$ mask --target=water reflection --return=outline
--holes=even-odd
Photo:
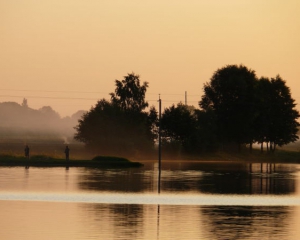
[[[84,215],[93,222],[96,227],[98,231],[102,232],[100,236],[108,235],[106,239],[140,239],[144,234],[144,205],[130,204],[80,204],[82,210]]]
[[[110,204],[43,202],[19,201],[0,201],[1,222],[1,239],[22,240],[54,239],[58,240],[75,239],[118,239],[122,240],[133,239],[170,239],[174,240],[191,239],[276,239],[299,239],[298,215],[300,210],[299,206],[273,207],[266,207],[254,206],[250,207],[236,206],[227,207],[217,206],[201,206],[185,205],[179,206],[161,205],[158,213],[158,205],[137,204]]]
[[[269,165],[265,164],[239,164],[176,162],[167,162],[162,164],[161,183],[161,194],[157,194],[158,184],[158,173],[157,168],[152,162],[142,168],[121,170],[112,169],[60,168],[0,168],[0,211],[2,215],[1,227],[2,225],[1,239],[23,240],[44,239],[44,235],[51,239],[202,239],[299,239],[300,233],[300,202],[299,193],[295,194],[300,177],[298,165],[286,164]],[[243,196],[244,192],[253,196]]]
[[[159,205],[155,206],[147,205],[107,204],[109,205],[97,204],[87,205],[82,205],[83,214],[89,213],[87,217],[97,226],[98,232],[101,231],[100,237],[108,233],[111,239],[244,239],[297,239],[298,231],[293,231],[291,222],[292,223],[295,217],[295,210],[300,207],[278,206],[273,207],[263,206],[197,206],[181,206]],[[109,226],[105,225],[107,221],[111,224]]]
[[[160,225],[160,205],[157,205],[157,239],[159,239]]]
[[[107,240],[108,239],[181,239],[203,239],[201,237],[202,227],[197,229],[197,224],[201,223],[199,208],[194,206],[143,205],[120,204],[116,205],[112,204],[105,205],[101,204],[81,204],[82,214],[88,215],[86,217],[93,221],[97,221],[96,225],[100,228],[101,226],[101,237],[110,230]],[[105,222],[109,222],[111,226],[106,226]],[[187,215],[190,217],[187,219]]]
[[[222,169],[212,172],[206,172],[198,182],[198,187],[201,192],[208,193],[235,194],[290,194],[295,193],[296,189],[295,178],[293,174],[296,170],[295,168],[284,165],[266,164],[250,164],[243,169],[235,170]]]
[[[113,219],[115,228],[120,235],[125,236],[123,235],[130,236],[130,239],[137,239],[137,235],[143,235],[143,207],[142,205],[114,204],[113,205],[109,205],[109,210],[113,215]]]
[[[197,192],[213,194],[292,194],[296,193],[296,178],[295,173],[297,170],[295,165],[269,164],[242,164],[206,163],[184,163],[164,163],[161,175],[161,184],[159,184],[158,172],[157,168],[147,169],[106,170],[94,169],[86,169],[84,174],[80,176],[78,183],[79,187],[86,190],[106,191],[127,192],[158,192],[158,186],[161,185],[161,192]]]
[[[79,176],[78,186],[82,189],[94,190],[101,191],[124,192],[143,192],[147,190],[152,189],[153,191],[153,172],[148,171],[144,171],[136,169],[116,170],[85,169],[85,174]]]
[[[238,206],[228,207],[217,206],[213,207],[201,207],[200,209],[204,223],[206,221],[206,226],[204,229],[208,238],[206,239],[259,239],[263,238],[274,239],[286,239],[287,235],[287,227],[292,220],[292,214],[291,214],[296,207],[278,206],[269,207],[257,206]]]

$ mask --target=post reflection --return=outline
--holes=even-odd
[[[160,224],[160,205],[157,205],[157,238],[155,239],[159,239]]]

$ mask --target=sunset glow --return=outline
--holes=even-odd
[[[109,93],[114,91],[114,79],[121,79],[128,73],[133,72],[141,76],[141,81],[150,82],[146,97],[150,105],[157,105],[158,93],[163,101],[163,107],[185,100],[184,95],[186,90],[188,104],[197,106],[203,92],[203,86],[217,69],[229,64],[242,64],[256,71],[257,76],[275,77],[279,73],[291,89],[292,96],[298,103],[300,99],[299,79],[300,43],[300,2],[296,0],[281,1],[277,0],[258,1],[232,0],[224,1],[220,0],[162,1],[155,0],[148,2],[135,0],[129,1],[117,0],[113,1],[103,0],[99,1],[65,0],[42,1],[32,0],[23,1],[19,0],[7,1],[0,0],[0,77],[1,81],[0,92],[0,102],[12,101],[21,103],[23,98],[28,98],[28,106],[35,109],[50,105],[63,116],[70,115],[80,109],[87,110],[101,98],[109,98]]]

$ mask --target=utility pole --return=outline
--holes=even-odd
[[[187,105],[187,91],[185,91],[185,105]]]
[[[159,167],[158,184],[158,193],[160,193],[160,188],[161,172],[161,103],[160,94],[159,97],[159,101],[158,99],[159,105],[159,124],[158,141],[158,156],[159,164],[158,162]]]

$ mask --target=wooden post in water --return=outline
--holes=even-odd
[[[158,141],[158,162],[159,160],[158,164],[159,166],[158,183],[158,193],[160,193],[160,189],[161,173],[161,103],[160,94],[159,97],[159,101],[158,99],[159,105],[159,124]]]
[[[159,239],[159,232],[160,220],[159,222],[160,218],[160,206],[158,203],[157,210],[157,239]]]

